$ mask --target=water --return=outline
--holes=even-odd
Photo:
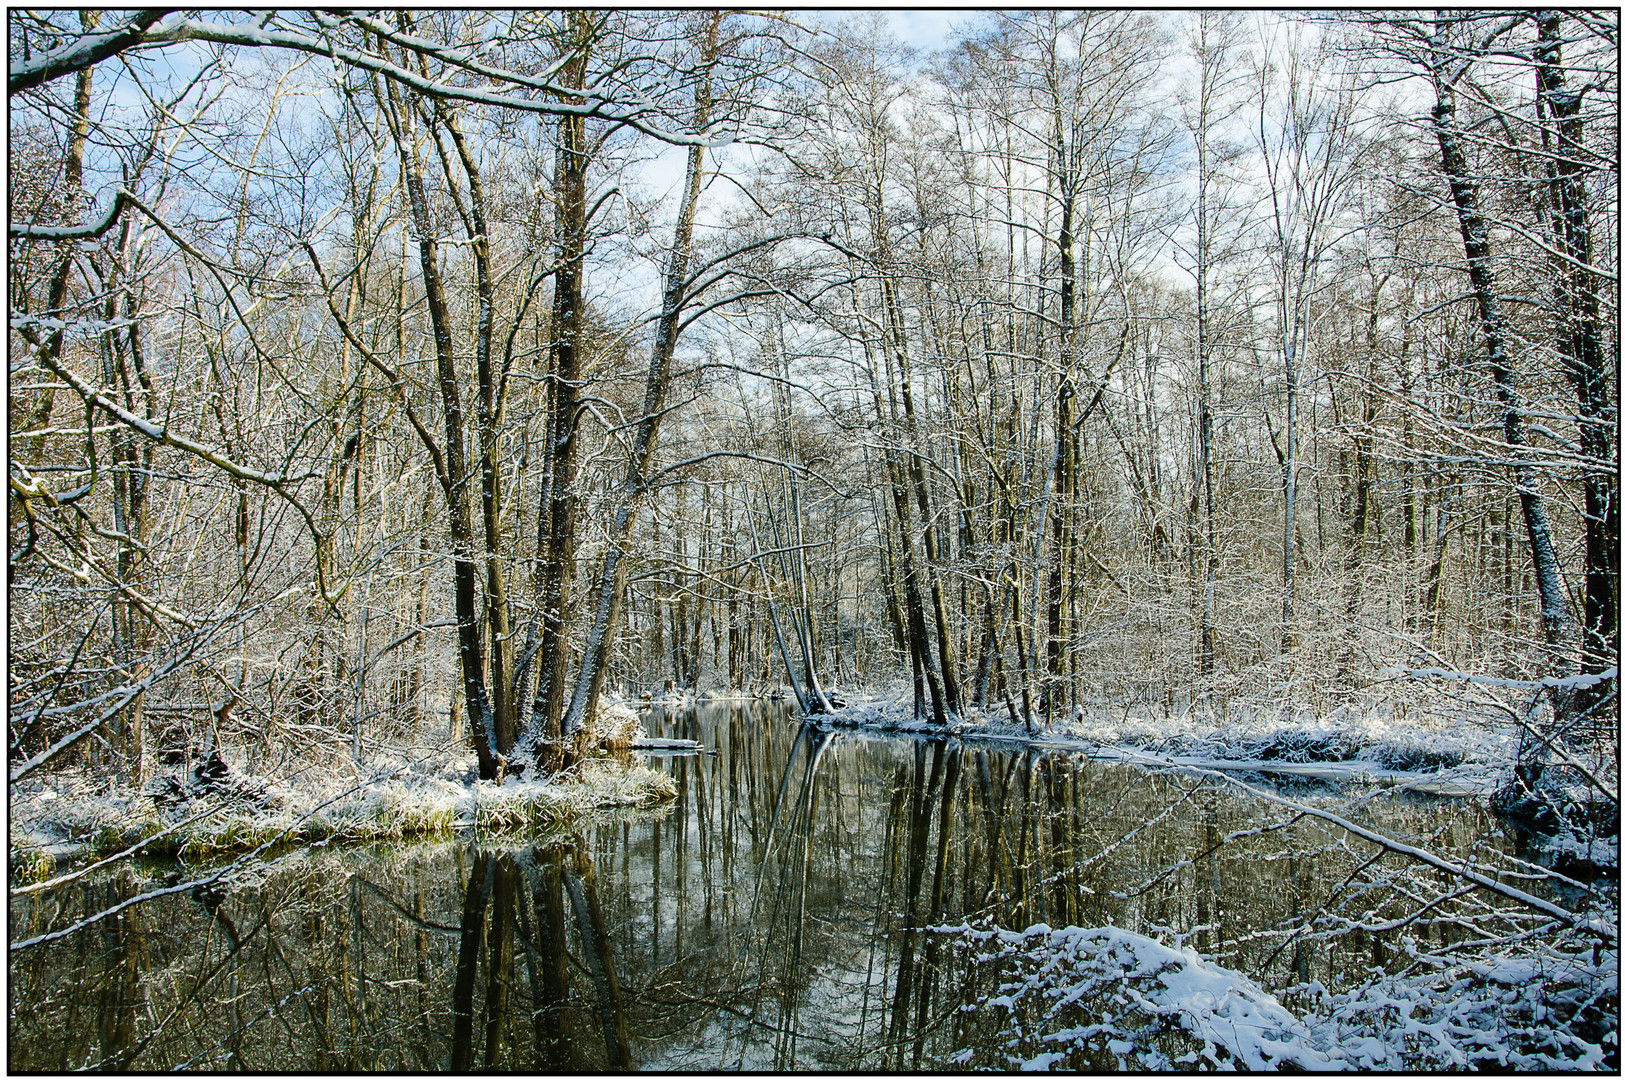
[[[996,978],[928,927],[983,919],[1016,929],[1035,923],[1119,926],[1187,944],[1272,987],[1318,979],[1330,986],[1393,961],[1393,935],[1334,931],[1363,912],[1415,910],[1395,892],[1345,885],[1415,871],[1340,833],[1255,798],[1226,781],[995,745],[821,732],[797,724],[780,704],[746,704],[647,715],[649,734],[699,740],[716,754],[651,757],[677,779],[680,795],[668,814],[630,816],[574,834],[467,838],[455,843],[317,848],[285,854],[219,895],[176,895],[140,904],[71,936],[11,956],[10,1069],[110,1068],[292,1071],[931,1068],[957,1048],[990,1039],[988,1011],[961,1008],[990,992]],[[1375,794],[1352,814],[1437,851],[1490,858],[1505,845],[1482,811],[1472,803]],[[177,868],[153,863],[10,905],[13,940],[67,924],[153,886]],[[1453,924],[1424,917],[1407,928],[1445,945]],[[1301,785],[1290,794],[1310,802],[1335,793]]]

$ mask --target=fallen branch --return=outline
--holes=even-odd
[[[1502,883],[1455,862],[1418,847],[1393,839],[1351,822],[1340,816],[1251,786],[1219,770],[1202,770],[1239,787],[1256,797],[1290,809],[1300,814],[1315,817],[1391,852],[1412,858],[1554,918],[1565,926],[1592,933],[1607,944],[1615,944],[1618,934],[1610,934],[1595,921],[1535,895]]]

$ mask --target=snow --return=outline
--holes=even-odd
[[[1024,1071],[1101,1064],[1101,1050],[1115,1058],[1117,1068],[1167,1069],[1174,1066],[1256,1070],[1288,1068],[1320,1071],[1340,1067],[1330,1054],[1313,1046],[1310,1028],[1247,977],[1207,961],[1191,949],[1171,947],[1143,935],[1115,927],[1053,929],[1041,922],[1022,931],[971,927],[937,928],[986,949],[977,959],[1013,963],[1017,976],[983,1005],[1009,1013],[1019,1048],[1034,1044],[1060,1047],[1032,1054],[1018,1053],[1003,1065]]]
[[[1491,677],[1439,668],[1408,669],[1404,668],[1385,671],[1384,674],[1400,674],[1414,678],[1435,678],[1487,686],[1512,689],[1577,689],[1593,686],[1616,679],[1618,675],[1617,665],[1596,673],[1585,673],[1561,678],[1547,677],[1537,680],[1521,680]]]
[[[861,698],[836,713],[811,719],[820,725],[1012,742],[1043,749],[1078,751],[1094,758],[1163,767],[1229,770],[1404,787],[1411,791],[1460,796],[1489,793],[1505,781],[1506,763],[1516,759],[1517,735],[1503,724],[1460,717],[1455,723],[1438,723],[1382,710],[1341,709],[1325,717],[1247,709],[1227,721],[1195,716],[1109,716],[1102,710],[1081,711],[1051,723],[1036,717],[1031,735],[1022,723],[1012,723],[1002,705],[969,711],[958,722],[942,727],[914,717],[909,702],[898,697]]]
[[[1377,976],[1342,994],[1319,994],[1311,1018],[1320,1041],[1334,1044],[1349,1067],[1365,1070],[1392,1069],[1603,1070],[1618,1050],[1618,949],[1593,949],[1580,935],[1502,948],[1477,956],[1421,954],[1415,971],[1397,976]]]
[[[365,769],[311,769],[279,781],[248,777],[234,769],[237,788],[167,804],[156,799],[157,781],[138,792],[108,789],[108,779],[69,771],[13,783],[10,790],[11,864],[36,879],[87,853],[104,853],[146,840],[146,852],[196,857],[287,841],[395,839],[467,828],[482,830],[561,825],[597,811],[657,805],[675,796],[675,783],[663,772],[641,765],[626,766],[611,759],[583,761],[568,777],[545,781],[511,777],[503,784],[475,780],[468,752],[461,747],[435,749],[412,756],[379,754],[367,760]]]
[[[1182,948],[1116,927],[1035,926],[1022,931],[966,925],[933,928],[970,952],[978,964],[998,964],[1009,977],[972,1010],[998,1013],[1003,1027],[987,1067],[1041,1072],[1060,1067],[1172,1068],[1348,1070],[1486,1069],[1595,1070],[1607,1068],[1618,1048],[1618,948],[1593,950],[1581,935],[1491,949],[1477,956],[1418,954],[1418,962],[1399,974],[1375,974],[1346,992],[1332,993],[1318,983],[1290,988],[1312,1004],[1300,1017],[1251,979]],[[954,1054],[954,1064],[971,1064],[977,1051]]]
[[[1619,836],[1577,836],[1571,828],[1564,828],[1554,836],[1540,838],[1537,845],[1541,862],[1560,868],[1573,865],[1613,868],[1619,868]]]

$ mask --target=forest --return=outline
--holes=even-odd
[[[176,770],[349,785],[439,752],[463,761],[467,784],[586,775],[599,745],[627,741],[638,705],[785,695],[799,717],[874,717],[929,735],[980,727],[1030,739],[1117,717],[1174,738],[1267,722],[1288,733],[1338,720],[1492,750],[1496,811],[1614,845],[1585,865],[1617,875],[1619,735],[1619,23],[1612,10],[1383,12],[965,11],[929,50],[900,39],[897,13],[578,10],[330,11],[11,10],[8,14],[8,791],[67,777],[88,797],[150,792]],[[1617,1033],[1617,917],[1606,939]]]

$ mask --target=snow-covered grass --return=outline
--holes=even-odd
[[[1005,1070],[1095,1069],[1348,1070],[1488,1069],[1595,1070],[1618,1068],[1618,947],[1594,950],[1584,934],[1448,956],[1422,953],[1401,973],[1376,973],[1351,989],[1333,994],[1318,986],[1293,988],[1309,1004],[1299,1016],[1256,982],[1194,953],[1117,927],[1053,929],[1041,923],[1021,931],[969,925],[936,928],[966,950],[975,969],[997,971],[998,985],[968,1009],[996,1027],[996,1038],[952,1055],[945,1064]]]
[[[543,781],[509,777],[504,784],[475,780],[471,752],[455,746],[380,753],[341,774],[331,768],[309,769],[275,780],[234,775],[226,791],[194,792],[182,801],[155,798],[162,785],[150,783],[138,792],[112,785],[106,778],[71,772],[30,778],[12,785],[10,793],[10,865],[14,880],[37,881],[86,856],[101,856],[141,844],[140,853],[191,858],[251,850],[263,845],[327,840],[372,841],[443,835],[455,830],[496,831],[561,826],[601,810],[658,805],[676,797],[675,783],[663,772],[614,758],[586,759],[565,776]]]

